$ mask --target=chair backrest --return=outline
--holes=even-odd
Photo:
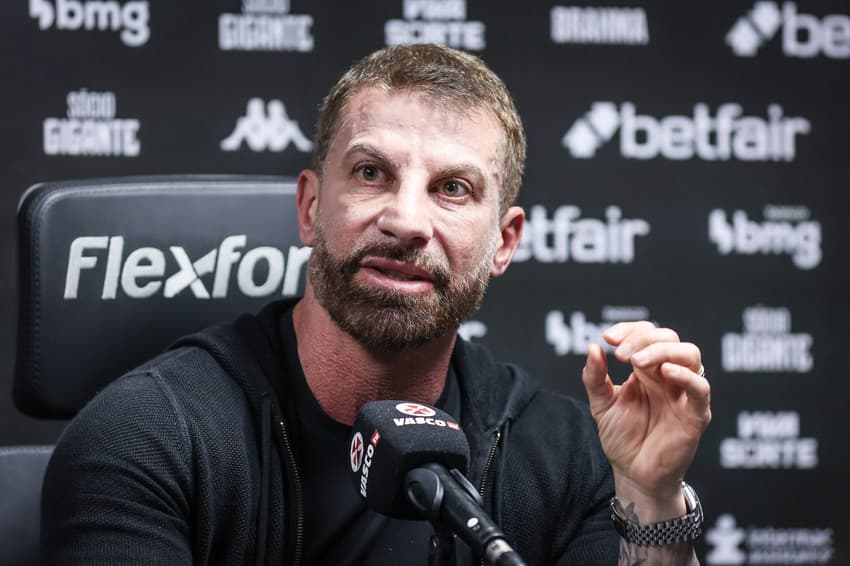
[[[261,176],[157,176],[46,183],[32,187],[23,195],[19,208],[19,293],[18,337],[14,397],[18,409],[39,418],[66,418],[72,416],[106,384],[166,348],[178,337],[245,312],[253,312],[272,299],[301,292],[309,248],[300,246],[295,211],[295,182],[289,178]]]
[[[38,550],[41,488],[42,479],[53,448],[52,446],[21,446],[19,447],[0,447],[0,542],[0,565],[33,566],[38,565]]]
[[[264,176],[155,176],[44,183],[30,188],[21,199],[18,211],[19,245],[19,286],[18,337],[14,390],[15,405],[26,414],[42,418],[70,418],[109,382],[163,350],[178,337],[243,313],[255,311],[272,299],[303,291],[303,270],[311,249],[300,246],[295,213],[295,182],[289,178]],[[0,447],[0,565],[25,566],[38,563],[41,484],[53,447]]]

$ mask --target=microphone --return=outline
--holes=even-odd
[[[525,564],[508,543],[502,531],[483,509],[480,496],[464,475],[467,470],[469,459],[468,441],[460,426],[451,415],[427,405],[397,400],[393,401],[376,401],[365,404],[358,412],[353,428],[349,454],[354,487],[370,508],[385,515],[402,519],[428,519],[438,530],[447,529],[455,533],[489,564],[521,566]]]

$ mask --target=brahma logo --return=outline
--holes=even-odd
[[[397,404],[395,408],[403,414],[412,416],[427,417],[432,417],[437,414],[435,410],[427,406],[416,403],[405,402]]]
[[[434,43],[460,49],[479,51],[485,49],[485,24],[480,21],[467,21],[466,0],[403,0],[403,20],[395,19],[388,20],[385,24],[385,42],[387,46],[423,43]]]
[[[280,249],[267,246],[256,247],[243,253],[240,249],[247,245],[247,237],[242,235],[224,237],[220,245],[193,261],[182,246],[170,246],[169,250],[179,270],[163,280],[166,272],[166,256],[164,251],[153,247],[141,247],[124,256],[124,236],[84,236],[75,238],[70,245],[63,299],[73,300],[78,298],[82,272],[94,269],[100,263],[97,255],[86,255],[92,250],[105,250],[107,256],[100,297],[105,300],[116,299],[119,285],[125,296],[135,299],[149,298],[162,290],[164,298],[172,298],[188,288],[197,299],[224,298],[228,296],[232,266],[237,265],[237,286],[242,294],[249,297],[266,297],[280,289],[281,295],[292,296],[298,292],[301,272],[311,253],[311,248],[291,246],[286,258]],[[255,272],[261,264],[265,269],[265,281],[255,281]],[[201,279],[209,273],[213,275],[212,294]]]
[[[649,33],[646,13],[643,8],[608,7],[554,6],[550,12],[550,35],[553,43],[636,45],[645,45],[649,43]]]
[[[257,152],[268,150],[275,152],[284,151],[290,143],[294,144],[297,150],[303,152],[310,152],[312,148],[312,143],[302,132],[297,122],[289,118],[284,103],[280,100],[274,99],[265,104],[261,98],[251,98],[247,103],[245,116],[239,118],[233,131],[228,137],[220,142],[220,146],[223,151],[236,151],[241,148],[243,142],[253,151]]]
[[[726,42],[738,57],[754,57],[761,46],[772,39],[781,26],[783,30],[782,39],[782,50],[785,55],[800,58],[812,58],[822,53],[828,58],[845,59],[850,57],[850,16],[843,14],[825,15],[821,21],[816,16],[798,12],[795,2],[783,2],[781,12],[777,1],[758,1],[748,13],[738,18],[726,36]]]
[[[308,52],[313,51],[315,44],[312,33],[313,15],[290,14],[290,0],[242,0],[242,13],[224,13],[219,16],[219,49],[226,51],[234,50],[247,51]]]
[[[709,161],[736,159],[744,161],[791,161],[796,158],[796,136],[810,133],[811,123],[805,118],[784,116],[782,107],[777,104],[769,104],[766,118],[742,115],[743,107],[736,103],[721,104],[713,116],[708,104],[698,103],[694,106],[693,116],[673,115],[660,118],[638,114],[634,102],[624,102],[618,107],[614,102],[595,102],[588,113],[576,120],[562,138],[561,143],[575,158],[593,158],[600,147],[613,138],[616,132],[620,130],[620,152],[625,158],[645,160],[661,157],[673,160],[686,160],[696,158]]]
[[[135,48],[146,43],[150,37],[149,20],[149,3],[145,1],[132,1],[121,4],[114,0],[56,0],[55,5],[46,0],[29,0],[29,17],[37,19],[40,30],[46,30],[53,26],[60,30],[78,30],[83,29],[87,31],[100,30],[121,31],[120,38],[125,45]]]

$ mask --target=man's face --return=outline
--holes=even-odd
[[[467,116],[440,106],[421,93],[366,89],[356,94],[348,103],[324,164],[320,185],[310,208],[311,227],[302,227],[302,237],[314,248],[310,264],[310,281],[317,300],[339,326],[372,351],[400,351],[449,334],[480,305],[490,275],[498,275],[504,269],[494,267],[494,256],[503,244],[499,221],[499,195],[502,179],[503,132],[493,117],[480,111]]]

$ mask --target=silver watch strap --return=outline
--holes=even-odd
[[[630,521],[625,515],[622,505],[615,496],[611,501],[611,517],[618,534],[629,543],[644,546],[675,544],[681,542],[691,542],[698,538],[702,532],[703,516],[702,506],[693,488],[683,481],[682,486],[688,512],[684,516],[666,521],[643,525]]]

